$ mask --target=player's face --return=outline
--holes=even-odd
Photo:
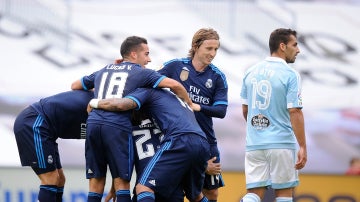
[[[298,46],[297,40],[295,36],[291,35],[290,38],[289,42],[286,44],[285,53],[285,61],[288,63],[294,63],[296,59],[297,54],[301,51],[300,50]]]
[[[142,47],[141,50],[137,51],[136,54],[136,62],[134,62],[140,65],[145,68],[146,65],[150,62],[151,62],[151,60],[149,54],[149,48],[147,44],[141,44]]]
[[[204,40],[202,44],[198,48],[195,52],[193,60],[197,60],[198,63],[202,63],[205,66],[209,65],[215,57],[220,44],[219,40],[212,39],[210,40]]]

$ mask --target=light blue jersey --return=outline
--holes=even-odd
[[[265,61],[260,62],[247,70],[243,79],[241,94],[242,103],[248,105],[247,124],[246,147],[246,151],[261,149],[274,149],[279,148],[292,149],[296,149],[296,145],[297,141],[291,126],[290,117],[288,110],[290,108],[302,108],[301,89],[301,79],[298,73],[286,63],[283,59],[275,57],[267,57]]]

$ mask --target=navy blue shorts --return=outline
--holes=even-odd
[[[106,177],[107,170],[107,166],[109,166],[109,169],[113,178],[120,178],[125,180],[130,181],[132,174],[134,163],[134,157],[132,137],[132,133],[121,130],[120,128],[103,124],[87,123],[87,135],[85,143],[86,171],[86,175],[87,179],[93,178],[97,178]]]
[[[14,127],[13,128],[18,148],[20,158],[22,166],[31,166],[37,175],[53,171],[62,168],[59,155],[58,146],[56,139],[52,133],[51,128],[45,120],[31,107],[27,107],[18,115],[14,123]]]
[[[225,186],[224,181],[221,174],[219,175],[211,175],[205,174],[204,189],[210,190],[219,188]],[[220,154],[218,149],[217,144],[210,144],[211,159],[212,158],[216,156],[217,157],[215,161],[215,163],[219,163],[220,161]]]
[[[148,187],[163,198],[170,198],[176,191],[178,187],[182,185],[186,196],[189,200],[193,200],[200,194],[203,186],[207,161],[210,157],[210,151],[207,139],[196,134],[184,134],[172,138],[171,140],[162,142],[160,147],[144,170],[139,182],[139,183]]]

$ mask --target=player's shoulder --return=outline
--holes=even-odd
[[[224,73],[215,65],[211,63],[210,63],[208,67],[209,67],[208,69],[214,73],[212,74],[214,74],[220,77],[224,80],[226,80],[226,77]]]
[[[164,63],[164,66],[172,65],[183,64],[191,64],[191,58],[187,57],[183,58],[176,58],[168,61]]]

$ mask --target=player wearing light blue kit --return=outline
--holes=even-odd
[[[246,147],[246,151],[265,149],[283,148],[295,150],[297,145],[296,138],[292,129],[288,108],[302,108],[300,80],[300,76],[293,68],[289,67],[283,59],[276,57],[267,57],[264,61],[257,64],[246,71],[241,96],[244,104],[247,104],[249,108],[247,116],[249,124],[247,124]]]
[[[132,175],[133,165],[132,127],[130,119],[130,112],[112,112],[100,110],[92,110],[89,114],[87,122],[87,136],[85,144],[86,170],[86,176],[89,180],[89,187],[88,202],[100,202],[104,190],[107,168],[108,166],[113,178],[117,201],[127,202],[131,201],[130,194],[130,180]],[[111,98],[122,98],[130,92],[139,87],[147,87],[151,88],[162,87],[167,87],[176,91],[181,98],[191,103],[186,91],[180,83],[172,79],[167,78],[156,71],[144,68],[147,63],[151,61],[149,55],[149,49],[147,44],[147,40],[141,37],[132,36],[125,39],[121,46],[120,50],[123,60],[121,64],[109,64],[100,70],[73,83],[72,89],[95,89],[94,93],[95,97],[100,99]]]
[[[208,201],[201,193],[204,181],[206,165],[210,155],[209,145],[203,132],[199,126],[192,111],[188,105],[182,101],[171,92],[167,90],[157,89],[148,89],[140,88],[122,99],[116,99],[94,100],[90,101],[90,106],[113,111],[120,111],[138,108],[146,109],[154,119],[164,134],[164,138],[160,147],[148,164],[144,170],[138,183],[136,186],[137,200],[141,202],[155,201],[155,193],[160,195],[165,198],[171,197],[174,192],[182,185],[186,196],[190,201],[203,202]]]
[[[216,31],[210,28],[202,28],[195,33],[192,40],[192,44],[188,58],[176,59],[166,62],[163,67],[158,72],[169,77],[177,80],[184,85],[192,101],[197,104],[197,108],[194,109],[196,119],[200,126],[207,136],[207,138],[211,148],[211,158],[208,163],[210,164],[214,163],[218,164],[216,172],[212,173],[207,172],[204,185],[204,193],[209,199],[209,201],[213,202],[217,201],[218,195],[218,188],[225,186],[221,175],[220,158],[220,153],[218,149],[216,136],[214,131],[212,118],[224,118],[226,114],[228,103],[228,87],[226,77],[218,67],[211,63],[215,56],[220,45],[219,36]]]
[[[269,44],[271,55],[261,62],[248,69],[244,75],[241,93],[241,97],[243,104],[243,113],[244,117],[247,121],[245,169],[247,193],[241,201],[246,202],[259,202],[263,199],[266,187],[270,186],[275,190],[276,202],[292,202],[293,188],[297,186],[299,182],[297,170],[303,168],[307,160],[304,126],[304,120],[302,112],[301,81],[300,74],[286,63],[294,63],[296,56],[300,51],[297,45],[296,32],[290,29],[278,29],[273,31],[270,37]],[[297,154],[295,150],[299,150]]]

